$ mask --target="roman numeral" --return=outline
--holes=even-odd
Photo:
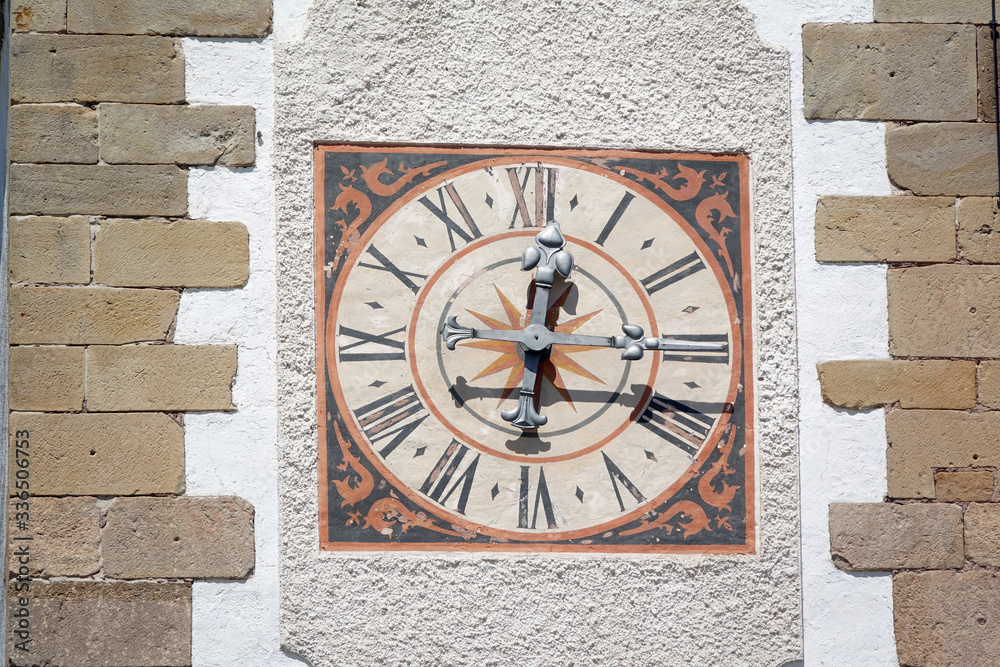
[[[705,268],[705,266],[696,252],[686,256],[649,276],[641,281],[648,294],[652,294],[689,276]]]
[[[631,192],[626,192],[599,235],[596,241],[597,244],[602,246],[614,229],[624,214],[627,208],[635,196]]]
[[[340,362],[357,361],[390,361],[405,360],[405,342],[394,340],[390,337],[405,331],[405,326],[401,328],[381,334],[373,334],[351,328],[341,325],[339,329],[339,335],[358,339],[350,344],[339,346]],[[377,345],[392,349],[399,350],[398,352],[347,352],[347,351],[367,343]]]
[[[378,452],[384,458],[393,452],[426,418],[426,414],[420,416],[424,409],[411,385],[374,401],[355,410],[355,414],[364,433],[373,444],[378,441],[391,438]]]
[[[456,235],[466,243],[470,242],[481,237],[481,233],[464,203],[459,196],[453,184],[449,183],[437,190],[440,206],[435,205],[427,196],[422,197],[419,201],[445,224],[447,230],[452,252],[457,249],[454,236]],[[445,196],[445,192],[456,208],[464,223],[465,227],[456,222],[449,216]]]
[[[687,351],[683,352],[673,351],[664,351],[662,359],[666,361],[680,361],[690,363],[717,363],[728,364],[730,359],[728,343],[729,339],[727,334],[679,334],[675,335],[663,335],[661,338],[716,343],[722,343],[726,348],[721,351]]]
[[[656,392],[645,410],[639,417],[639,422],[652,432],[693,456],[707,438],[715,422],[714,418],[682,403],[668,399]]]
[[[480,457],[478,453],[461,474],[455,477],[466,454],[470,451],[467,447],[456,440],[453,440],[438,461],[419,490],[433,500],[444,506],[461,483],[461,490],[458,497],[457,510],[460,514],[465,514],[466,509]]]
[[[632,496],[639,503],[645,502],[645,498],[633,483],[629,480],[615,463],[608,457],[606,453],[602,452],[603,458],[611,480],[619,506],[621,511],[625,511],[625,507],[619,486],[619,482]]]
[[[514,227],[519,216],[523,222],[522,227],[542,227],[553,217],[556,182],[556,173],[552,168],[537,166],[518,167],[506,169],[512,190],[515,196],[516,207],[509,228]],[[533,171],[534,173],[534,216],[529,208],[524,190]],[[518,170],[524,168],[524,176],[519,180]]]
[[[547,485],[543,468],[539,467],[538,479],[534,502],[534,508],[531,518],[530,529],[536,529],[539,508],[541,505],[548,530],[557,528],[554,514],[554,510]],[[530,472],[530,466],[521,466],[519,502],[518,523],[518,528],[529,528]]]
[[[367,253],[376,259],[381,265],[377,265],[361,262],[358,264],[363,267],[389,272],[393,275],[415,294],[419,291],[419,286],[410,278],[427,279],[425,275],[404,271],[399,268],[373,245],[367,249]]]

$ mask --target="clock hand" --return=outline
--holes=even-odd
[[[534,391],[539,365],[543,355],[542,351],[528,350],[524,354],[524,369],[522,385],[519,395],[517,406],[510,410],[501,411],[502,418],[523,430],[533,429],[547,424],[547,417],[541,415],[534,409]]]

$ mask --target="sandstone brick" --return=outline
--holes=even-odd
[[[953,468],[1000,468],[1000,412],[973,413],[945,410],[893,410],[886,415],[886,429],[888,448],[886,453],[888,492],[889,498],[935,498],[934,469]]]
[[[31,449],[28,488],[16,475],[16,464],[10,465],[10,490],[13,494],[27,489],[32,495],[126,495],[180,493],[184,490],[184,429],[167,415],[158,413],[114,414],[45,414],[11,413],[10,418],[13,457],[15,440],[27,438]]]
[[[993,494],[995,485],[994,474],[991,470],[971,470],[969,471],[939,472],[934,475],[934,481],[935,495],[937,500],[948,502],[961,501],[975,501],[984,502],[990,500]]]
[[[78,411],[82,409],[84,394],[84,349],[80,347],[26,347],[16,346],[9,349],[9,408],[14,410],[54,412],[59,411]]]
[[[170,290],[121,289],[101,287],[29,287],[15,286],[10,289],[10,343],[15,344],[118,344],[131,342],[164,340],[176,315],[180,294]]]
[[[985,566],[1000,566],[1000,504],[986,503],[971,503],[968,507],[965,514],[965,539],[968,557],[973,563]]]
[[[92,346],[87,349],[87,393],[88,409],[94,411],[220,411],[233,410],[231,385],[237,369],[237,350],[235,346],[197,345],[158,345],[154,346]]]
[[[21,104],[12,106],[9,112],[8,157],[13,162],[69,163],[97,164],[99,154],[97,112],[85,106],[62,104]]]
[[[243,286],[248,278],[249,238],[246,227],[240,223],[183,220],[172,222],[160,219],[136,220],[110,220],[102,223],[95,242],[95,279],[102,284],[125,286],[231,287]]]
[[[61,218],[27,216],[29,217],[10,217],[8,258],[10,282],[84,284],[90,282],[90,224],[87,218],[80,216]]]
[[[66,20],[67,0],[15,0],[12,6],[11,16],[13,30],[20,32],[57,32],[66,30]]]
[[[271,0],[243,0],[239,2],[228,2],[216,0],[132,0],[126,3],[115,0],[69,0],[69,32],[80,33],[161,34],[223,37],[260,37],[269,33],[271,26]]]
[[[142,166],[13,164],[10,170],[9,206],[12,213],[23,214],[73,215],[78,214],[137,216],[184,216],[187,212],[187,171],[171,165]]]
[[[16,583],[11,584],[8,592],[9,646],[7,654],[13,665],[24,667],[40,665],[57,665],[61,667],[92,667],[97,664],[136,667],[185,667],[191,664],[191,588],[189,584],[172,583],[30,582],[30,591],[18,592]],[[30,652],[16,650],[13,645],[18,641],[17,620],[12,613],[24,599],[30,611]]]
[[[996,573],[983,571],[954,572],[948,571],[929,571],[925,572],[903,572],[893,576],[894,625],[899,664],[925,667],[948,666],[983,666],[995,664],[1000,650],[1000,634],[996,630],[1000,617],[1000,578]]]
[[[989,264],[1000,264],[1000,218],[995,197],[968,197],[958,200],[957,213],[958,228],[957,238],[959,257],[970,262]]]
[[[13,102],[95,102],[100,101],[167,104],[184,102],[184,58],[180,39],[151,36],[116,36],[13,34],[11,41],[10,95]]]
[[[890,269],[888,273],[888,298],[890,351],[894,356],[963,357],[1000,357],[1000,266],[935,265],[902,269]]]
[[[817,201],[815,227],[816,235],[815,239],[817,262],[944,262],[954,260],[956,255],[954,202],[953,198],[893,197],[862,197],[826,196]]]
[[[990,5],[977,0],[949,0],[945,2],[941,0],[874,0],[874,18],[878,22],[940,23],[975,23],[986,24],[990,19]]]
[[[913,361],[901,360],[852,360],[824,362],[817,365],[824,401],[833,406],[856,410],[865,410],[898,401],[903,408],[969,409],[976,406],[976,366],[974,362],[934,360]]]
[[[829,509],[829,524],[832,560],[839,569],[850,571],[890,570],[903,568],[956,569],[964,565],[962,510],[961,506],[941,503],[900,505],[881,503],[832,503]]]
[[[100,568],[100,548],[101,534],[100,511],[93,497],[68,497],[64,498],[52,498],[10,499],[8,506],[8,515],[12,520],[21,513],[27,517],[28,530],[15,529],[16,524],[12,524],[11,537],[8,541],[8,569],[13,574],[19,574],[19,567],[26,566],[29,574],[35,577],[74,576],[82,577],[96,574]],[[29,548],[27,558],[15,554],[16,548],[25,546]]]
[[[978,116],[980,120],[995,122],[996,116],[993,64],[993,46],[990,29],[984,26],[977,29],[978,79],[978,99],[979,111]]]
[[[985,407],[996,410],[1000,410],[1000,361],[984,361],[979,364],[977,371],[978,377],[977,383],[978,385],[978,400]]]
[[[890,128],[886,133],[887,167],[890,179],[900,187],[911,190],[918,195],[969,195],[992,196],[997,193],[997,173],[995,127],[985,123],[920,123],[912,125]]]
[[[100,109],[100,158],[107,163],[150,164],[176,163],[187,165],[253,166],[255,157],[255,119],[253,106],[197,105],[192,106],[101,104]]]
[[[243,499],[227,497],[204,497],[152,498],[116,498],[108,508],[103,551],[104,567],[107,576],[126,579],[147,578],[190,578],[241,579],[249,576],[254,566],[254,508]]]

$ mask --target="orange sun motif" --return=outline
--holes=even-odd
[[[569,355],[603,348],[596,346],[560,346],[552,346],[549,357],[540,365],[539,380],[544,377],[568,404],[575,410],[572,399],[562,377],[561,370],[604,384],[602,380],[571,359]],[[465,346],[497,352],[501,355],[476,376],[473,380],[511,369],[499,402],[500,404],[521,386],[525,365],[517,352],[517,344],[513,342],[479,340],[465,343]],[[523,315],[511,301],[494,285],[508,321],[504,322],[467,309],[469,313],[494,330],[523,330],[531,318],[531,303]],[[559,312],[570,294],[569,285],[549,307],[546,313],[545,323],[551,330],[561,333],[572,333],[602,311],[597,311],[557,324]],[[534,294],[533,281],[529,293]]]

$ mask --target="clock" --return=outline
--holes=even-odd
[[[329,550],[448,550],[747,553],[754,552],[752,309],[748,159],[744,156],[596,150],[320,145],[315,149],[320,547]]]

